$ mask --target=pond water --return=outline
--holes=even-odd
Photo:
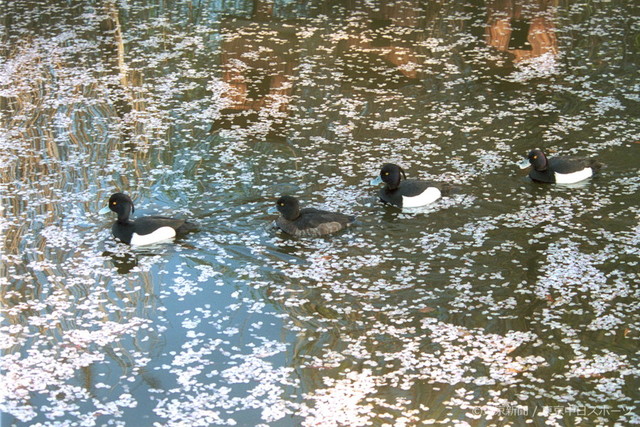
[[[359,2],[97,1],[13,1],[0,1],[0,152],[1,312],[0,407],[3,425],[241,425],[245,426],[476,425],[640,425],[639,360],[640,151],[639,84],[640,14],[632,1]],[[114,217],[96,214],[115,190],[132,195],[138,216],[155,213],[192,218],[201,228],[173,242],[135,249],[114,241],[109,230]],[[386,161],[400,164],[410,177],[455,183],[459,191],[416,213],[381,204],[370,181]],[[356,215],[359,223],[347,231],[323,238],[291,238],[272,228],[274,201],[282,194],[297,195],[303,204]],[[535,146],[557,155],[595,156],[606,166],[599,175],[577,186],[553,186],[534,183],[516,165]]]

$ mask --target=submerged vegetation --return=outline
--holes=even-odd
[[[639,48],[640,14],[632,1],[311,2],[130,1],[44,2],[0,1],[0,236],[2,243],[0,270],[0,409],[8,423],[23,425],[384,425],[473,424],[624,425],[640,423],[638,386],[640,211],[636,198],[640,189]],[[201,229],[176,242],[136,250],[111,239],[110,219],[96,214],[115,190],[132,194],[139,215],[151,212],[196,219]],[[282,193],[296,195],[311,205],[358,216],[359,224],[331,237],[295,239],[274,230],[268,210]],[[398,163],[415,178],[455,183],[459,191],[416,213],[380,204],[369,182],[385,163]],[[606,166],[597,177],[575,186],[546,186],[530,182],[515,164],[533,147],[553,153],[595,156]]]

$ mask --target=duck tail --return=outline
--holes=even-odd
[[[589,159],[590,163],[589,165],[592,169],[594,173],[595,173],[606,167],[605,165],[595,159]]]
[[[453,194],[455,194],[459,191],[459,187],[449,183],[443,183],[440,189],[442,196],[449,196]]]
[[[198,230],[200,228],[198,223],[193,222],[189,221],[185,221],[176,231],[180,233],[186,233]]]

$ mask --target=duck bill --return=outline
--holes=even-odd
[[[110,210],[109,206],[106,206],[99,210],[101,211],[97,212],[101,215],[102,215],[106,214],[110,212]]]
[[[378,185],[383,182],[381,176],[378,175],[378,176],[374,178],[370,181],[370,185]]]
[[[530,163],[530,162],[528,158],[525,158],[525,159],[518,163],[518,164],[521,169],[525,169],[532,165]]]

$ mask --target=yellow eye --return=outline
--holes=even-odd
[[[533,157],[534,160],[538,158],[537,154],[536,156],[535,154]]]
[[[384,175],[387,176],[391,173],[388,172],[385,172]]]
[[[112,205],[116,205],[118,203],[114,201],[113,200]]]
[[[282,203],[279,203],[280,206],[284,206],[284,203],[280,202]]]

